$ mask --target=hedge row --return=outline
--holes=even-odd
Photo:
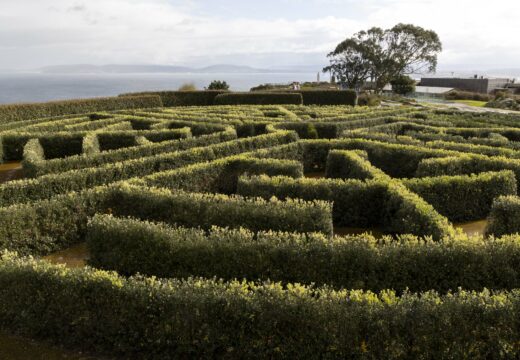
[[[372,166],[368,160],[367,161],[368,156],[364,150],[364,156],[360,155],[358,151],[338,150],[331,150],[328,155],[326,166],[326,178],[353,179],[359,179],[361,180],[372,179],[376,177],[387,176],[382,171]]]
[[[122,109],[145,108],[154,108],[163,106],[161,99],[157,96],[132,96],[128,97],[115,97],[57,101],[41,103],[16,104],[0,105],[0,123],[4,123],[32,119],[70,114],[77,114],[86,113],[94,111],[105,111]]]
[[[384,232],[400,234],[413,234],[423,236],[431,236],[437,240],[453,234],[453,229],[446,218],[437,213],[431,205],[399,183],[388,178],[379,180],[362,181],[358,180],[320,179],[297,179],[282,177],[253,176],[239,178],[237,193],[244,196],[259,196],[268,200],[274,196],[280,199],[288,198],[310,200],[318,199],[332,202],[334,225],[342,227],[381,228]]]
[[[87,220],[97,213],[112,213],[124,216],[132,216],[151,221],[163,221],[184,226],[202,227],[208,229],[213,225],[235,227],[243,226],[255,230],[267,230],[271,228],[284,231],[322,231],[328,234],[332,232],[331,205],[324,202],[282,201],[247,200],[237,197],[230,197],[223,195],[188,193],[181,191],[171,192],[165,189],[161,190],[117,183],[109,186],[102,186],[76,193],[70,193],[31,203],[14,205],[0,208],[0,248],[5,248],[25,254],[46,254],[69,247],[81,241],[85,236]]]
[[[314,359],[318,353],[321,358],[362,358],[381,359],[418,358],[441,359],[446,358],[513,359],[519,356],[518,339],[520,335],[520,293],[516,290],[505,292],[469,292],[461,290],[442,296],[434,292],[415,294],[406,292],[400,297],[390,290],[378,294],[356,290],[335,291],[329,288],[315,288],[292,284],[285,287],[278,283],[249,283],[237,281],[227,282],[199,279],[171,280],[137,277],[127,278],[92,268],[70,269],[30,259],[19,258],[10,253],[4,253],[0,262],[0,326],[9,331],[124,358],[161,359],[188,358],[283,358]]]
[[[162,102],[165,107],[184,106],[206,106],[214,104],[215,97],[226,92],[227,91],[208,90],[204,91],[156,91],[121,94],[120,97],[136,96],[153,95],[161,97]]]
[[[260,105],[283,104],[291,104],[302,105],[302,95],[293,93],[264,93],[252,92],[250,93],[227,93],[216,96],[214,102],[215,105]]]
[[[520,159],[511,159],[503,157],[489,157],[484,155],[472,154],[462,154],[458,156],[452,156],[444,158],[426,159],[421,161],[417,168],[416,175],[417,177],[449,175],[470,174],[477,174],[483,172],[489,172],[507,170],[513,171],[517,179],[520,179]]]
[[[357,95],[355,91],[351,90],[305,90],[301,91],[297,91],[302,95],[304,105],[346,105],[353,106],[357,105]]]
[[[278,132],[272,134],[214,144],[209,146],[193,148],[185,151],[177,151],[129,160],[123,162],[113,163],[100,167],[79,169],[57,174],[49,174],[33,179],[16,180],[0,185],[0,206],[7,206],[13,204],[49,198],[53,196],[71,191],[77,191],[96,186],[106,184],[176,168],[203,161],[207,161],[238,154],[260,148],[278,145],[296,140],[296,134],[289,132]]]
[[[504,196],[496,199],[493,204],[488,219],[489,221],[486,230],[486,235],[501,236],[507,234],[520,233],[520,198],[516,196]]]
[[[332,221],[331,204],[315,200],[307,202],[302,200],[293,200],[281,201],[274,199],[267,200],[259,199],[248,199],[238,196],[229,196],[221,194],[198,193],[186,192],[181,190],[171,191],[166,189],[152,188],[146,188],[130,185],[123,185],[112,188],[108,196],[108,203],[113,204],[112,213],[118,216],[129,216],[147,220],[155,220],[188,227],[199,227],[206,230],[210,229],[213,225],[232,228],[245,227],[253,231],[265,230],[307,232],[321,232],[332,235]]]
[[[436,209],[441,214],[447,217],[450,221],[459,222],[480,220],[488,216],[495,198],[501,196],[517,194],[517,183],[515,175],[512,171],[508,170],[497,172],[490,172],[477,174],[458,176],[446,176],[405,179],[402,182],[412,191],[419,195]]]
[[[166,153],[185,150],[195,147],[206,146],[237,139],[236,130],[227,127],[224,131],[213,134],[200,136],[200,137],[166,141],[157,143],[151,143],[139,146],[119,149],[88,156],[82,155],[72,156],[61,159],[54,159],[34,164],[36,169],[35,176],[39,176],[47,174],[64,172],[70,170],[102,166],[107,164],[155,155],[162,153]],[[135,140],[138,141],[139,137]]]
[[[82,148],[83,138],[92,132],[82,131],[80,132],[31,133],[23,132],[12,132],[2,134],[3,158],[4,161],[22,160],[23,156],[23,148],[28,141],[33,138],[39,139],[45,153],[45,157],[49,159],[64,158],[70,156],[82,154]],[[101,151],[120,149],[136,145],[136,137],[140,136],[144,136],[151,141],[157,142],[191,137],[190,128],[157,130],[118,130],[114,127],[113,130],[107,128],[104,132],[94,131],[99,139]]]
[[[220,159],[200,164],[195,164],[177,169],[161,172],[146,176],[140,179],[141,183],[148,186],[172,189],[181,189],[196,192],[206,192],[230,194],[236,193],[238,179],[242,174],[253,175],[265,174],[271,176],[278,176],[282,175],[297,178],[303,177],[303,167],[301,162],[288,160],[270,159],[259,159],[250,157],[245,154]]]
[[[87,237],[90,258],[89,265],[127,275],[139,273],[149,276],[185,278],[192,276],[213,277],[228,279],[267,280],[331,286],[335,288],[358,289],[377,291],[391,288],[397,291],[452,291],[460,287],[469,290],[498,289],[514,289],[520,287],[520,236],[500,239],[465,238],[436,242],[405,236],[400,241],[384,240],[378,241],[367,235],[327,238],[321,234],[305,234],[270,232],[254,233],[246,229],[224,229],[214,227],[207,233],[199,229],[178,227],[104,215],[96,215],[89,223]]]

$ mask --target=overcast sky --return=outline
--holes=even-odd
[[[520,0],[398,0],[159,0],[0,0],[0,68],[29,68],[61,64],[164,64],[201,66],[222,63],[268,67],[279,67],[297,65],[321,65],[327,62],[325,56],[338,42],[358,31],[373,26],[390,27],[400,22],[411,23],[437,31],[443,43],[444,50],[439,59],[440,68],[520,68]]]

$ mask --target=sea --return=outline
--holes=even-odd
[[[0,73],[0,104],[38,102],[56,100],[114,96],[122,93],[155,90],[176,90],[183,84],[192,83],[199,89],[204,89],[213,80],[223,80],[227,82],[233,91],[247,91],[252,87],[265,83],[284,84],[295,82],[316,81],[316,73],[300,73],[166,73],[140,74],[136,73],[116,74],[59,74],[37,73]]]

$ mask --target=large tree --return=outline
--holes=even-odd
[[[375,27],[365,31],[361,31],[341,42],[328,56],[331,64],[322,70],[331,73],[348,87],[359,90],[366,81],[370,79],[376,92],[380,92],[391,80],[404,74],[408,74],[435,71],[437,64],[437,55],[442,49],[442,45],[437,34],[431,30],[426,30],[421,27],[409,24],[399,24],[387,30]]]

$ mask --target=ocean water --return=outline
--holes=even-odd
[[[185,83],[194,83],[198,89],[202,89],[213,80],[224,80],[231,86],[231,90],[238,91],[248,91],[251,87],[266,83],[289,83],[295,81],[312,81],[316,79],[316,73],[248,73],[244,74],[232,73],[214,73],[210,74],[190,73],[160,74],[53,74],[31,73],[12,73],[10,74],[0,74],[0,103],[10,103],[33,102],[106,96],[114,96],[121,93],[151,90],[175,90]]]

